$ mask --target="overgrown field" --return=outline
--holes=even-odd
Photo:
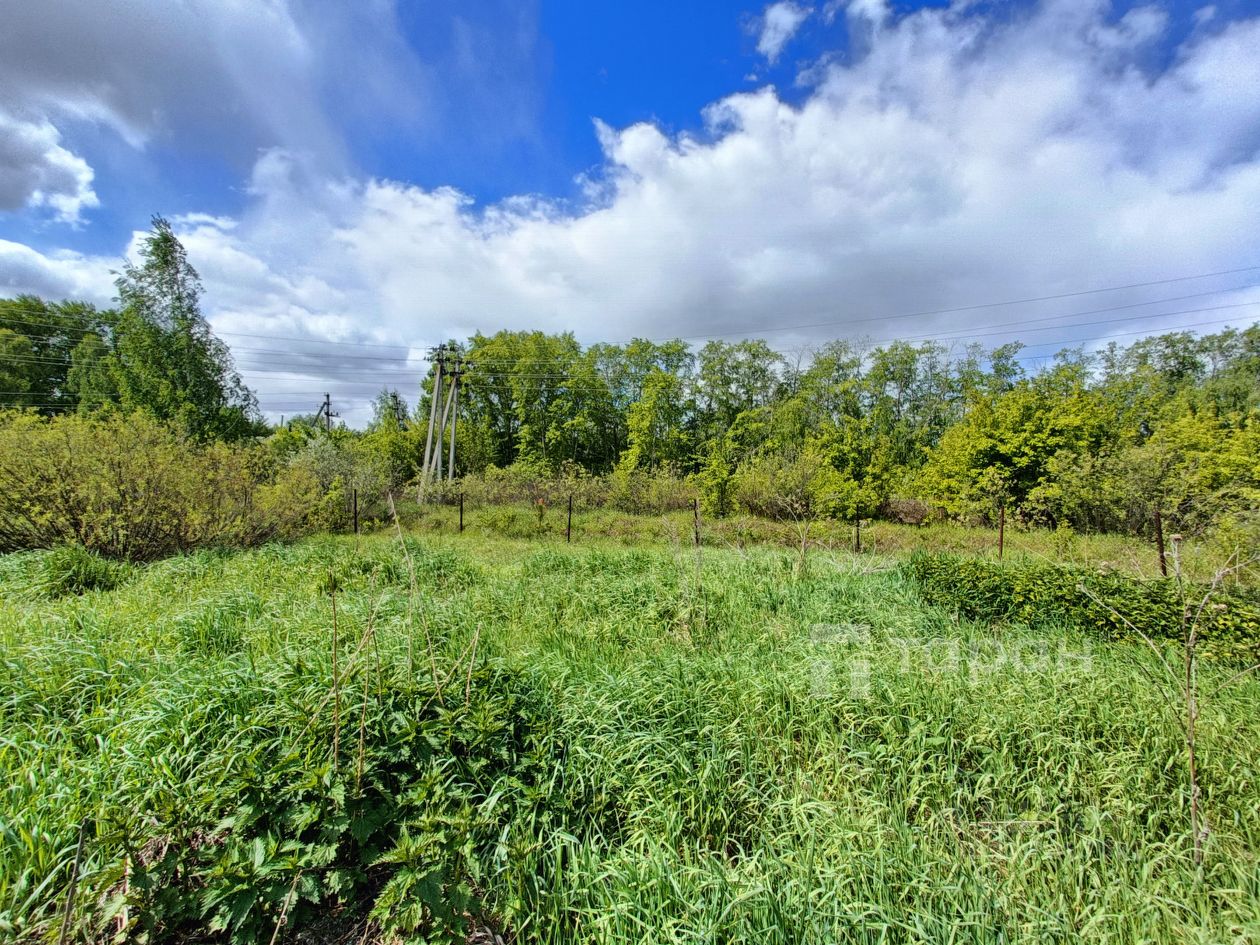
[[[557,943],[1104,942],[1239,942],[1260,940],[1260,684],[1250,675],[1209,696],[1237,667],[1204,664],[1199,773],[1210,832],[1202,869],[1194,865],[1184,745],[1177,712],[1152,680],[1156,658],[1139,643],[1107,641],[1074,624],[969,621],[924,600],[908,569],[882,556],[813,551],[804,566],[791,551],[577,545],[465,535],[332,537],[232,554],[199,553],[142,567],[111,565],[66,550],[0,557],[0,935],[55,941],[68,914],[71,940],[391,941],[394,937],[458,941],[491,928],[508,941]]]
[[[703,514],[700,525],[705,544],[742,551],[756,544],[798,550],[804,537],[809,547],[841,552],[860,547],[862,552],[902,556],[916,551],[956,553],[998,558],[998,529],[948,522],[914,525],[868,519],[857,530],[852,522],[821,518],[810,521],[777,521],[749,514],[734,514],[719,519]],[[1056,563],[1150,578],[1159,575],[1158,554],[1154,543],[1135,536],[1019,526],[1012,520],[1004,535],[1004,560]],[[636,515],[606,507],[584,508],[578,503],[572,516],[571,539],[578,543],[609,541],[626,546],[687,544],[693,540],[694,518],[691,509]],[[568,525],[567,507],[562,498],[541,508],[523,503],[466,503],[464,518],[465,535],[563,541]],[[1241,551],[1246,558],[1249,538],[1220,531],[1212,535],[1191,537],[1182,542],[1182,564],[1189,578],[1206,582]],[[457,504],[419,506],[409,498],[399,504],[410,528],[423,535],[453,535],[460,529]],[[1260,566],[1253,564],[1237,573],[1235,582],[1260,586]]]

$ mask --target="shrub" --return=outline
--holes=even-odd
[[[764,454],[746,464],[737,473],[734,480],[737,498],[741,507],[756,515],[776,520],[806,520],[829,517],[851,518],[858,507],[856,482],[836,470],[818,450],[806,449],[798,455]]]
[[[915,498],[891,497],[884,502],[879,511],[880,517],[899,524],[920,525],[927,521],[931,514],[931,510],[927,503]]]
[[[1044,564],[1000,564],[989,560],[938,553],[916,552],[903,566],[929,602],[950,607],[969,619],[1018,621],[1033,624],[1056,618],[1096,632],[1108,639],[1137,638],[1137,631],[1154,641],[1179,641],[1186,602],[1196,608],[1209,589],[1202,585],[1187,585],[1184,598],[1175,581],[1165,579],[1145,581],[1116,574]],[[1228,659],[1245,659],[1260,652],[1260,599],[1254,592],[1216,590],[1201,617],[1199,634],[1206,654]]]
[[[307,527],[313,484],[299,472],[280,471],[270,476],[257,448],[222,444],[200,445],[143,414],[91,418],[72,415],[49,418],[12,412],[0,417],[0,552],[75,545],[110,558],[145,561],[203,546],[248,544],[298,534]]]
[[[619,469],[608,477],[609,489],[608,502],[619,511],[634,514],[661,514],[690,508],[697,495],[695,488],[689,483],[666,471],[651,472],[639,469]]]
[[[549,508],[566,504],[571,495],[577,508],[589,508],[601,506],[607,501],[609,486],[606,478],[591,475],[575,464],[566,464],[554,472],[536,463],[519,461],[507,467],[490,466],[479,473],[471,474],[453,482],[444,482],[430,486],[428,496],[436,502],[456,503],[461,492],[469,504],[476,506],[524,504],[535,507],[540,498]]]

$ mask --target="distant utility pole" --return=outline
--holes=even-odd
[[[465,370],[465,364],[456,345],[451,343],[431,348],[430,357],[433,367],[429,425],[427,434],[421,494],[429,483],[441,481],[444,447],[447,454],[446,471],[448,482],[454,479],[459,384]]]
[[[430,350],[430,359],[433,365],[433,380],[430,395],[431,402],[422,478],[422,496],[424,486],[427,486],[432,459],[435,424],[437,417],[437,405],[440,398],[443,378],[443,369],[445,358],[445,346],[439,346]]]
[[[331,432],[332,422],[333,418],[340,414],[332,412],[330,394],[326,392],[324,400],[316,414],[316,422],[318,423],[322,416],[325,426],[326,432]]]
[[[457,358],[454,363],[452,374],[451,405],[452,403],[451,416],[449,454],[447,477],[449,481],[453,481],[453,475],[455,466],[456,428],[458,413],[458,401],[459,381],[462,375],[462,364]]]

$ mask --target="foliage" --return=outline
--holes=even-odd
[[[46,411],[70,408],[78,402],[76,372],[81,376],[93,352],[92,339],[98,340],[112,322],[112,313],[102,313],[84,302],[48,302],[33,295],[20,295],[11,299],[0,299],[0,392],[0,402],[11,405],[30,406]]]
[[[54,549],[43,556],[41,589],[50,596],[58,597],[70,594],[81,594],[91,591],[109,591],[119,586],[127,579],[129,572],[125,565],[104,558],[78,545],[68,545]]]
[[[854,483],[832,467],[816,445],[811,444],[798,455],[793,457],[780,453],[766,453],[745,464],[734,477],[736,497],[741,507],[755,514],[778,520],[834,517],[852,504]]]
[[[1071,529],[1075,534],[1113,532],[1154,539],[1159,528],[1238,542],[1254,535],[1260,483],[1260,326],[1200,336],[1176,332],[1098,351],[1063,350],[1048,367],[1025,374],[1018,344],[955,349],[936,342],[895,342],[872,348],[839,339],[791,361],[761,341],[711,341],[696,349],[681,340],[583,346],[570,334],[507,330],[447,344],[462,358],[455,468],[423,498],[446,503],[462,493],[492,502],[610,502],[620,511],[671,509],[699,494],[707,515],[718,518],[751,510],[780,519],[800,514],[862,520],[915,507],[914,516],[992,525],[1004,508],[1008,524]],[[26,296],[0,302],[0,382],[8,402],[43,412],[144,410],[198,444],[263,435],[253,400],[200,312],[201,283],[169,223],[158,217],[138,259],[119,276],[117,312]],[[366,431],[319,427],[305,417],[266,437],[273,470],[290,465],[305,496],[316,481],[319,523],[346,529],[357,495],[361,523],[387,520],[390,502],[418,483],[435,392],[428,377],[410,417],[397,391],[381,391]]]
[[[613,509],[632,514],[658,514],[690,508],[696,497],[696,492],[688,483],[665,471],[652,472],[641,469],[618,468],[608,479],[608,503]]]
[[[399,541],[392,536],[316,540],[231,554],[200,552],[146,566],[115,590],[48,601],[11,597],[0,582],[0,704],[6,736],[0,758],[0,929],[17,941],[57,940],[80,826],[87,830],[67,940],[190,941],[475,941],[640,943],[645,941],[798,942],[1217,941],[1251,938],[1260,921],[1255,870],[1260,681],[1245,676],[1206,705],[1200,725],[1203,803],[1213,828],[1201,870],[1189,855],[1186,796],[1174,770],[1184,737],[1148,673],[1155,661],[1143,646],[1091,638],[1066,625],[977,624],[925,603],[905,573],[857,568],[843,556],[794,580],[788,554],[708,549],[699,562],[668,549],[560,548],[501,541]],[[1200,670],[1208,691],[1234,672],[1209,663]]]
[[[1211,589],[1203,585],[1189,585],[1184,594],[1172,579],[1139,580],[1123,575],[1045,564],[1025,563],[1006,565],[978,558],[919,552],[905,563],[906,572],[918,583],[928,601],[953,608],[967,619],[1020,621],[1035,624],[1047,620],[1072,623],[1113,640],[1146,638],[1167,642],[1180,643],[1183,611],[1210,597],[1199,632],[1205,652],[1221,658],[1254,661],[1260,654],[1260,597],[1253,591]]]
[[[313,484],[299,470],[281,470],[269,476],[256,450],[219,443],[199,445],[141,414],[92,418],[69,415],[41,418],[31,413],[0,413],[0,551],[74,544],[112,558],[143,561],[203,546],[251,544],[277,537],[291,537],[306,529]]]
[[[154,216],[151,232],[143,239],[138,262],[127,264],[117,280],[119,310],[102,312],[82,302],[48,302],[30,295],[0,301],[0,386],[6,406],[30,406],[47,413],[71,409],[87,411],[118,404],[127,412],[141,410],[177,427],[195,440],[237,439],[259,432],[256,401],[233,367],[229,349],[213,333],[200,311],[201,282],[167,220]]]
[[[154,216],[151,233],[143,240],[140,263],[128,263],[116,282],[121,309],[114,331],[111,371],[123,408],[142,409],[159,419],[174,424],[195,439],[236,439],[255,431],[256,401],[233,367],[228,347],[213,334],[200,309],[201,282],[167,220]]]

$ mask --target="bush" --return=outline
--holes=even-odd
[[[1135,628],[1151,640],[1181,642],[1182,615],[1188,601],[1195,609],[1209,589],[1201,585],[1187,585],[1184,598],[1175,581],[1166,579],[1148,581],[1082,569],[1039,564],[1006,565],[983,559],[936,553],[916,552],[903,566],[929,602],[952,608],[968,619],[1018,621],[1034,624],[1056,618],[1100,634],[1107,639],[1137,639]],[[1217,590],[1203,611],[1198,632],[1206,654],[1232,660],[1253,658],[1260,652],[1260,598],[1253,592]]]
[[[927,503],[915,498],[891,497],[884,502],[879,511],[880,518],[900,524],[915,525],[922,525],[928,520],[931,514],[931,510]]]
[[[72,415],[48,418],[23,413],[0,415],[0,552],[74,545],[110,558],[145,561],[205,546],[254,544],[277,537],[291,537],[307,529],[314,486],[308,476],[283,468],[272,474],[258,448],[222,444],[199,445],[143,414],[91,418]]]
[[[619,469],[608,477],[609,488],[608,501],[613,508],[631,514],[658,514],[689,509],[698,495],[694,486],[664,470],[652,472],[639,469]]]
[[[807,449],[798,455],[764,454],[745,464],[735,475],[734,484],[739,505],[752,514],[779,521],[834,517],[852,518],[860,505],[857,495],[859,488],[855,481],[837,471],[818,450]]]
[[[567,464],[554,472],[538,464],[520,460],[507,467],[490,466],[479,473],[471,474],[453,482],[444,482],[430,486],[428,494],[432,500],[450,504],[457,503],[460,492],[464,494],[467,502],[474,506],[526,504],[534,508],[541,499],[545,507],[557,507],[567,504],[569,496],[573,496],[575,508],[582,509],[602,506],[608,500],[609,484],[606,478],[591,475],[575,464]]]

